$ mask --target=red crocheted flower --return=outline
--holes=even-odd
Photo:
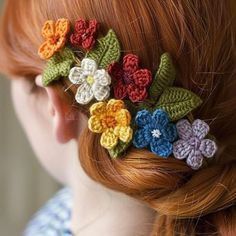
[[[78,19],[75,23],[75,28],[73,34],[71,34],[70,39],[71,44],[75,47],[82,47],[87,50],[91,50],[94,45],[96,41],[97,32],[99,25],[97,21],[95,19],[88,22],[83,19]]]
[[[127,54],[123,59],[123,61],[122,65],[116,62],[110,65],[108,69],[109,72],[111,76],[115,79],[114,90],[114,94],[115,98],[119,99],[123,99],[127,97],[133,102],[138,102],[142,101],[148,97],[147,89],[150,84],[152,80],[152,75],[150,71],[146,69],[139,69],[139,58],[135,55],[131,54]]]

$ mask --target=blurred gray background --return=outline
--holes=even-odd
[[[34,155],[23,131],[15,115],[10,95],[10,81],[0,75],[0,236],[21,236],[24,228],[28,221],[35,212],[55,193],[59,186],[42,168]],[[0,8],[4,1],[0,0]]]
[[[20,236],[27,222],[35,211],[43,205],[53,194],[58,189],[58,185],[41,167],[34,155],[15,115],[10,95],[10,81],[2,76],[0,78],[0,236]]]

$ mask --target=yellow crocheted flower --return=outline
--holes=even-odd
[[[119,140],[125,143],[131,142],[133,131],[131,127],[130,128],[131,116],[129,112],[126,108],[125,110],[125,103],[121,100],[112,99],[107,102],[100,102],[93,104],[90,108],[90,112],[91,116],[88,122],[88,126],[91,131],[95,133],[102,133],[100,142],[103,147],[107,149],[112,149],[117,145]]]
[[[42,36],[44,37],[45,41],[40,47],[38,51],[39,56],[43,59],[48,59],[53,56],[53,54],[63,48],[66,42],[66,36],[70,30],[70,24],[68,19],[62,19],[64,18],[56,20],[56,24],[54,21],[50,20],[46,21],[42,29]]]

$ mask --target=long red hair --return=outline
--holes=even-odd
[[[79,141],[80,151],[80,162],[87,173],[90,177],[108,187],[125,193],[144,202],[157,211],[157,218],[154,225],[152,235],[198,235],[202,234],[211,235],[236,235],[236,144],[236,92],[235,21],[229,0],[206,0],[202,1],[186,0],[147,0],[111,0],[7,0],[0,28],[0,68],[2,72],[30,78],[42,72],[44,64],[37,55],[37,50],[42,41],[41,34],[41,28],[45,20],[66,17],[73,23],[79,16],[87,19],[96,18],[101,24],[101,32],[105,34],[109,28],[113,28],[117,34],[122,45],[123,52],[131,52],[137,54],[141,59],[143,66],[148,68],[154,73],[157,67],[161,53],[168,51],[172,56],[177,69],[177,75],[176,84],[193,91],[199,95],[204,101],[202,106],[193,113],[195,117],[206,120],[210,124],[211,132],[216,138],[219,144],[218,154],[208,167],[197,171],[192,171],[183,161],[179,161],[173,158],[162,159],[144,150],[131,149],[124,158],[113,161],[99,144],[99,137],[85,129],[83,134]],[[58,81],[57,88],[61,88],[62,84]]]

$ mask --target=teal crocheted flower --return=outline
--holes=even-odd
[[[172,153],[173,149],[173,143],[177,138],[177,132],[175,124],[171,123],[168,115],[163,109],[158,109],[153,112],[153,114],[146,110],[142,110],[137,113],[135,120],[135,122],[139,128],[135,133],[133,143],[136,148],[143,148],[148,147],[150,151],[161,157],[168,157]]]
[[[71,68],[74,62],[75,62],[75,58],[74,54],[72,50],[66,47],[61,51],[57,53],[48,61],[43,73],[43,85],[46,86],[53,81],[59,79],[59,78],[68,76]]]

